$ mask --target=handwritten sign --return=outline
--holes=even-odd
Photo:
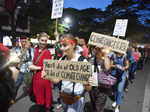
[[[51,19],[54,19],[62,17],[63,9],[64,0],[53,0],[52,12]]]
[[[88,44],[100,47],[108,48],[112,50],[120,53],[124,53],[125,54],[128,47],[129,42],[125,40],[109,36],[105,35],[104,35],[97,33],[92,32],[89,40]]]
[[[91,74],[92,70],[91,71],[92,67],[90,63],[88,62],[80,62],[70,61],[66,61],[62,60],[64,61],[52,60],[44,60],[44,70],[48,75],[47,74],[44,78],[48,79],[52,78],[56,78],[62,80],[66,80],[74,82],[78,82],[81,83],[86,84],[88,80],[92,73]]]
[[[117,19],[116,22],[113,34],[115,36],[125,36],[126,31],[128,22],[128,19]]]

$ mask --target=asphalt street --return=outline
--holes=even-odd
[[[129,83],[129,90],[128,92],[124,92],[124,95],[122,103],[120,108],[120,112],[150,112],[150,77],[150,66],[149,68],[150,63],[147,63],[144,67],[144,69],[143,70],[139,70],[136,72],[135,79],[134,83]],[[28,96],[24,95],[24,85],[22,85],[19,90],[18,93],[17,97],[17,101],[10,107],[9,112],[30,112],[31,108],[34,107],[35,104],[31,102]],[[105,107],[105,112],[113,112],[114,108],[113,110],[112,105],[111,107],[112,101],[108,97],[107,103]],[[57,101],[58,95],[58,89],[53,89],[53,96],[54,102]],[[56,109],[56,105],[55,103],[54,106],[55,108],[52,110],[55,112],[63,112],[63,110],[62,108],[58,109]],[[90,100],[87,92],[86,94],[86,102],[89,102]]]

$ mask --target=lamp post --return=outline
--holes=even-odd
[[[69,17],[65,17],[63,20],[63,26],[65,27],[65,31],[67,31],[67,33],[70,28],[71,20]]]
[[[67,24],[71,23],[71,19],[68,17],[67,16],[64,20],[66,24],[67,22]]]

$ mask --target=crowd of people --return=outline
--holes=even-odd
[[[52,103],[53,99],[52,84],[55,84],[59,89],[59,95],[60,95],[58,103],[59,106],[62,106],[65,112],[81,112],[88,111],[85,108],[85,92],[89,93],[92,108],[92,112],[104,112],[104,108],[108,97],[109,96],[113,102],[112,106],[115,112],[120,112],[120,108],[123,96],[123,92],[128,90],[129,82],[134,83],[136,71],[138,70],[142,70],[144,65],[149,59],[149,49],[139,48],[130,44],[126,54],[121,53],[110,50],[106,48],[89,45],[87,45],[85,39],[78,37],[74,37],[70,34],[65,34],[61,36],[59,41],[55,43],[55,54],[52,56],[51,51],[47,46],[47,42],[50,36],[43,32],[38,35],[38,46],[34,47],[27,36],[22,36],[16,39],[15,44],[11,49],[8,48],[2,44],[0,44],[0,55],[1,59],[0,64],[0,103],[0,110],[3,110],[3,112],[7,112],[10,105],[15,103],[15,102],[19,87],[24,83],[31,100],[31,97],[34,97],[34,101],[38,107],[37,112],[51,112]],[[91,76],[88,80],[87,84],[85,84],[63,80],[56,79],[52,78],[50,79],[43,79],[48,74],[43,70],[44,60],[47,59],[77,61],[90,62],[92,65],[92,72]],[[99,80],[99,75],[102,73],[109,74],[116,78],[117,82],[113,86],[107,87],[102,84]],[[14,77],[14,71],[10,68],[13,66],[18,71],[18,75]],[[15,61],[18,60],[15,64],[12,65],[10,59],[11,61],[12,56],[16,56]],[[24,80],[30,73],[34,73],[28,77],[31,78]],[[97,80],[97,86],[92,84]],[[93,76],[97,76],[96,78]]]

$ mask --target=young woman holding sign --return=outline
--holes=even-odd
[[[39,37],[38,41],[39,39],[39,46],[36,50],[34,56],[33,63],[29,68],[34,71],[34,75],[32,85],[33,91],[36,101],[37,105],[39,105],[39,110],[43,112],[44,110],[48,110],[50,107],[52,99],[52,95],[51,82],[48,80],[44,80],[46,79],[41,78],[41,72],[43,69],[43,63],[44,59],[51,59],[51,54],[49,50],[47,49],[47,45],[48,37],[49,37],[46,33],[42,32],[44,33],[40,33]]]
[[[108,73],[108,71],[109,71],[111,67],[110,64],[110,60],[108,56],[108,55],[110,51],[107,49],[96,47],[95,47],[93,55],[89,60],[92,64],[94,69],[93,73],[93,77],[95,77],[95,81],[96,83],[97,81],[97,85],[95,82],[95,85],[93,86],[91,91],[90,92],[91,105],[93,110],[93,112],[104,112],[104,107],[106,103],[107,99],[107,95],[110,94],[111,94],[111,88],[106,88],[104,87],[100,84],[98,78],[99,80],[99,76],[100,74],[98,73],[103,72]]]
[[[82,83],[77,83],[63,80],[62,79],[61,84],[60,96],[62,100],[62,104],[65,111],[66,112],[83,112],[84,108],[84,96],[83,98],[84,91],[85,89],[90,90],[91,88],[90,83],[91,85],[92,79],[93,78],[89,79],[89,84],[85,85],[81,84]],[[80,61],[79,60],[79,59],[81,56],[80,54],[75,52],[76,44],[76,42],[70,37],[72,36],[65,38],[61,40],[61,50],[62,50],[64,55],[61,60]],[[61,82],[59,81],[61,80],[56,79],[49,79],[51,80],[55,83]],[[43,77],[47,74],[43,71],[42,74]],[[82,61],[86,62],[88,60],[84,59]]]

